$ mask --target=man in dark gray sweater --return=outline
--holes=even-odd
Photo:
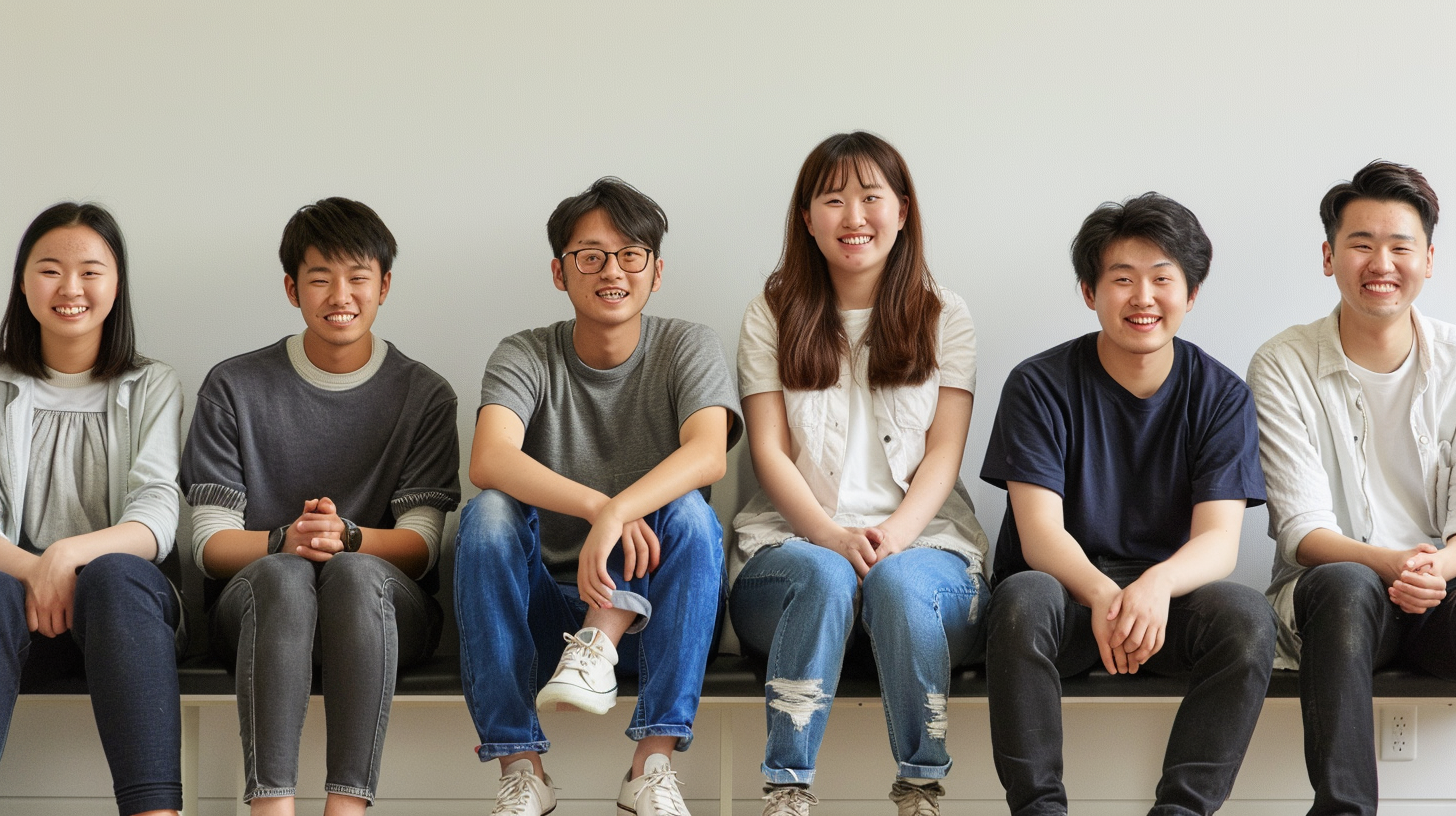
[[[299,209],[285,229],[280,252],[288,300],[303,313],[304,332],[214,366],[199,393],[181,469],[181,482],[194,511],[193,558],[207,577],[214,649],[226,660],[235,661],[246,780],[245,796],[256,813],[293,814],[299,743],[315,662],[321,663],[327,719],[327,814],[363,814],[374,796],[397,668],[429,657],[438,642],[442,613],[432,596],[444,516],[459,503],[456,397],[446,380],[371,333],[373,318],[389,292],[395,239],[373,210],[358,202],[333,197]]]

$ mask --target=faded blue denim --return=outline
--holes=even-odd
[[[755,553],[734,582],[729,606],[735,630],[747,650],[768,657],[766,692],[768,737],[762,771],[770,784],[811,783],[846,650],[854,633],[857,596],[863,594],[862,623],[873,647],[896,772],[901,777],[938,779],[946,776],[952,763],[945,745],[946,699],[953,667],[981,657],[986,593],[982,576],[956,554],[932,548],[911,548],[873,565],[860,591],[855,571],[843,556],[798,538]]]
[[[558,584],[542,563],[536,510],[499,491],[487,490],[468,503],[461,512],[455,564],[455,600],[465,697],[481,742],[476,751],[482,761],[525,751],[545,752],[550,748],[536,715],[535,697],[554,670],[564,649],[563,633],[580,630],[587,610],[574,585]],[[661,542],[659,568],[643,578],[624,581],[620,546],[610,556],[607,567],[617,587],[613,603],[643,616],[618,645],[618,676],[638,676],[640,691],[627,736],[635,741],[650,736],[676,736],[678,750],[687,750],[723,602],[722,530],[719,520],[698,491],[692,491],[644,518]]]

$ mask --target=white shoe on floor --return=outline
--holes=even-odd
[[[679,791],[675,772],[671,770],[669,758],[661,754],[652,754],[645,761],[643,775],[634,780],[630,778],[630,769],[623,782],[617,802],[617,816],[691,816]]]
[[[762,816],[808,816],[812,805],[818,804],[817,797],[804,788],[791,785],[786,786],[765,786],[765,805]]]
[[[937,782],[922,786],[912,784],[901,779],[897,779],[892,786],[889,798],[898,806],[898,816],[939,816],[938,798],[945,795],[945,789]]]
[[[520,759],[508,765],[500,781],[500,787],[491,816],[544,816],[556,808],[556,795],[549,775],[537,778],[530,759]]]
[[[551,679],[539,692],[536,703],[539,712],[576,709],[596,714],[604,714],[616,704],[617,684],[614,668],[618,660],[616,649],[605,634],[594,628],[587,627],[574,634],[567,633],[563,635],[567,645]]]

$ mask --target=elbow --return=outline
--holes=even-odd
[[[727,472],[726,455],[719,454],[709,458],[704,464],[702,471],[705,486],[713,484],[725,477]]]

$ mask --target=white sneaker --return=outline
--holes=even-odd
[[[898,807],[898,816],[939,816],[938,798],[945,795],[945,789],[937,782],[922,786],[915,785],[898,778],[893,784],[889,797]]]
[[[617,684],[614,668],[618,660],[617,652],[608,638],[596,628],[587,627],[574,634],[563,634],[567,646],[551,679],[539,692],[536,702],[538,711],[564,710],[577,709],[596,714],[604,714],[616,704]]]
[[[766,803],[762,816],[808,816],[812,805],[818,804],[817,797],[804,788],[791,785],[786,786],[768,786],[764,789],[766,794],[763,798]]]
[[[509,764],[500,780],[500,787],[491,816],[544,816],[556,808],[556,797],[549,774],[538,778],[529,759],[521,759]]]
[[[617,816],[691,816],[679,791],[675,772],[671,770],[669,758],[661,754],[652,754],[645,761],[643,775],[634,780],[630,778],[630,770],[623,782],[617,802]]]

